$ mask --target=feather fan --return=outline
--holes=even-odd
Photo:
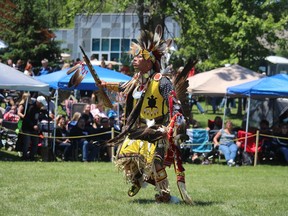
[[[188,77],[189,71],[196,65],[197,61],[195,60],[190,59],[188,63],[186,64],[184,68],[181,72],[177,74],[174,80],[173,85],[175,86],[175,90],[176,94],[178,100],[180,100],[183,114],[187,119],[190,114],[190,110],[191,111],[189,106],[187,96],[186,94],[189,83],[187,79]]]

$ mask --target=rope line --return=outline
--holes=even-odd
[[[1,126],[1,130],[3,128],[7,131],[13,132],[17,134],[21,134],[34,137],[45,138],[54,138],[59,139],[63,138],[72,139],[77,139],[81,138],[90,137],[100,136],[102,135],[111,133],[112,131],[103,132],[101,133],[93,134],[82,136],[69,136],[65,137],[49,136],[45,136],[41,134],[39,135],[24,133],[20,131],[18,132],[16,132],[16,130],[9,129],[5,127]],[[259,134],[259,136],[274,138],[278,138],[286,140],[288,140],[288,137],[284,137],[272,135],[266,134]],[[246,137],[241,137],[242,138],[237,138],[232,141],[237,141],[244,140]],[[253,135],[247,136],[247,138],[247,139],[256,136],[256,134],[251,134]],[[114,130],[114,133],[118,133],[119,134],[121,132]],[[184,144],[187,145],[193,145],[191,144]],[[198,145],[200,144],[196,144],[194,145]]]
[[[39,135],[26,133],[22,132],[23,131],[16,132],[16,130],[12,130],[4,127],[1,127],[1,129],[4,128],[8,133],[8,131],[13,132],[17,134],[20,134],[28,136],[43,138],[47,138],[64,139],[62,138],[69,139],[77,139],[89,137],[94,137],[103,135],[111,133],[113,131],[108,131],[100,133],[93,134],[80,136],[68,136],[64,137],[60,136],[62,137],[52,136],[45,136],[42,134]],[[115,133],[119,133],[121,132],[115,131],[113,132]]]

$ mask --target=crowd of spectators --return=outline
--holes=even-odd
[[[71,94],[65,101],[59,101],[63,108],[64,115],[53,116],[54,112],[45,111],[47,108],[47,102],[43,96],[38,96],[38,93],[32,92],[31,94],[23,92],[0,90],[0,122],[5,121],[15,123],[22,132],[18,134],[18,141],[15,149],[20,152],[23,160],[35,160],[35,154],[40,153],[37,149],[43,139],[39,138],[41,131],[41,121],[51,121],[56,123],[55,155],[59,156],[62,160],[75,160],[79,159],[83,161],[109,160],[113,157],[111,148],[104,147],[103,142],[111,138],[111,127],[117,131],[121,131],[121,125],[122,107],[117,103],[113,103],[112,109],[105,109],[102,103],[97,101],[95,95],[92,91],[89,94],[80,92],[80,97],[76,98]],[[270,127],[268,120],[259,121],[260,141],[262,149],[261,156],[263,160],[273,160],[276,158],[281,160],[288,164],[288,111],[279,119],[279,124]],[[213,121],[213,126],[208,125],[207,129],[209,133],[213,132],[213,136],[210,137],[210,141],[213,142],[213,150],[209,153],[204,155],[203,164],[211,164],[209,158],[214,155],[220,150],[224,155],[226,162],[229,166],[234,166],[237,159],[237,151],[243,147],[236,140],[235,131],[232,127],[232,122],[226,122],[224,129],[221,117],[217,116]],[[7,59],[6,64],[30,76],[35,76],[31,59],[25,63],[20,59],[14,63],[11,59]],[[50,67],[48,59],[44,59],[40,62],[42,66],[36,75],[42,75],[54,72],[57,69]],[[200,113],[205,113],[197,99],[191,96],[190,101],[191,108],[196,105]],[[199,123],[193,117],[191,112],[187,127],[195,128],[200,127]],[[73,111],[72,108],[74,103],[85,103],[83,110]],[[63,64],[62,68],[66,68],[78,63],[81,59],[78,59],[74,62]],[[112,69],[112,64],[106,65],[102,58],[100,66]],[[0,147],[2,144],[2,138],[0,137]],[[276,136],[272,138],[264,135]],[[92,54],[91,61],[95,60]],[[72,136],[81,138],[70,138]],[[52,140],[49,141],[51,147]],[[230,140],[228,144],[228,137]]]
[[[103,143],[111,138],[111,128],[114,128],[116,132],[121,130],[121,125],[122,107],[117,103],[113,103],[113,107],[110,109],[105,108],[101,102],[96,102],[94,93],[87,101],[87,97],[81,110],[73,110],[73,105],[79,103],[83,104],[83,100],[78,101],[72,94],[61,103],[62,111],[61,115],[54,116],[54,111],[47,112],[47,102],[44,97],[33,93],[29,93],[13,91],[8,91],[2,90],[0,96],[1,105],[0,122],[7,121],[17,124],[21,121],[22,125],[20,129],[22,133],[18,133],[18,140],[16,148],[23,160],[35,160],[35,155],[41,155],[39,144],[44,140],[41,137],[41,129],[40,125],[48,121],[56,122],[55,147],[54,154],[60,159],[66,161],[72,160],[91,161],[110,161],[113,156],[112,148],[107,148]],[[261,147],[260,158],[265,161],[279,160],[287,164],[288,162],[288,128],[286,118],[282,118],[277,126],[270,127],[268,120],[262,120],[259,124],[260,135],[259,140]],[[221,151],[228,165],[233,167],[237,161],[237,151],[244,148],[237,141],[237,131],[232,128],[232,122],[226,122],[224,130],[221,116],[216,116],[212,123],[206,129],[214,135],[209,138],[214,147],[211,152],[204,154],[203,160],[203,164],[210,164],[213,162],[209,159]],[[52,152],[53,140],[49,139],[49,143]],[[198,127],[196,123],[190,123],[192,128]],[[227,138],[231,139],[228,144]],[[192,156],[194,152],[189,152]]]
[[[247,144],[251,150],[245,152],[245,137],[238,137],[239,133],[237,132],[245,133],[245,128],[233,127],[232,121],[228,120],[223,124],[221,116],[215,116],[215,120],[208,120],[208,126],[206,129],[209,134],[209,143],[212,144],[212,150],[209,152],[204,152],[202,153],[190,151],[190,156],[191,160],[185,160],[198,164],[208,165],[214,163],[220,154],[224,156],[225,162],[228,166],[251,165],[253,164],[256,148],[256,131],[259,130],[258,156],[257,160],[261,163],[284,164],[288,165],[288,125],[285,117],[281,116],[278,123],[271,127],[269,122],[265,119],[260,120],[258,128],[248,128],[247,139],[248,137]],[[250,163],[246,162],[248,156]],[[199,127],[195,127],[196,131]],[[186,154],[185,158],[187,158],[187,151]]]
[[[15,123],[19,127],[18,140],[16,144],[15,150],[19,152],[21,159],[25,161],[37,160],[36,155],[41,157],[41,148],[44,148],[43,128],[48,122],[56,124],[55,133],[55,145],[53,139],[49,137],[48,144],[48,148],[57,158],[66,161],[74,160],[89,161],[110,161],[113,156],[111,148],[104,147],[103,143],[111,138],[111,128],[113,127],[117,133],[121,128],[121,115],[118,103],[113,103],[113,108],[106,110],[101,102],[93,103],[85,103],[82,110],[75,110],[69,109],[69,115],[66,111],[67,100],[70,100],[71,96],[61,103],[61,115],[54,116],[55,110],[47,111],[48,106],[48,102],[44,96],[24,92],[8,91],[2,90],[0,99],[1,101],[0,121],[11,122]],[[83,101],[75,99],[74,104],[79,104],[83,105]],[[50,135],[54,132],[51,126]],[[14,97],[8,96],[14,93]]]

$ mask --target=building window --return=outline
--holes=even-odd
[[[118,39],[111,39],[111,51],[120,51],[120,40]]]
[[[122,39],[121,42],[121,51],[129,51],[130,49],[130,40],[128,39]]]
[[[110,53],[110,60],[114,61],[119,62],[120,54],[118,53]]]
[[[108,54],[102,54],[101,59],[102,60],[107,60],[108,58]]]
[[[95,55],[94,56],[98,61],[99,59],[99,54],[94,53],[91,55]]]
[[[102,39],[102,43],[101,46],[102,44],[101,49],[103,51],[109,51],[109,41],[110,43],[109,39]]]
[[[100,51],[100,39],[92,39],[92,51]]]

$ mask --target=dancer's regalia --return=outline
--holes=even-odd
[[[132,43],[130,52],[134,57],[133,64],[137,72],[134,76],[132,80],[122,86],[127,95],[126,110],[126,115],[127,121],[122,133],[111,141],[121,140],[115,159],[116,166],[124,172],[127,181],[133,184],[128,191],[128,196],[134,196],[146,182],[153,184],[158,192],[155,196],[157,202],[169,202],[171,199],[168,180],[165,168],[173,163],[177,177],[177,184],[183,200],[191,205],[192,201],[186,190],[184,169],[182,165],[178,143],[181,138],[185,137],[186,131],[186,125],[184,115],[190,114],[186,104],[181,104],[181,100],[186,101],[186,90],[188,86],[187,75],[189,71],[195,64],[193,61],[189,62],[181,73],[174,79],[174,83],[167,77],[160,73],[161,58],[168,50],[172,40],[162,40],[162,27],[157,25],[154,34],[146,31],[142,31],[137,43]],[[124,139],[123,143],[121,138]]]
[[[186,134],[186,127],[185,116],[189,116],[190,110],[186,101],[186,93],[188,85],[187,76],[189,71],[197,63],[191,61],[185,66],[181,73],[174,78],[172,83],[168,77],[160,73],[161,65],[161,60],[169,48],[172,42],[172,39],[162,40],[162,26],[157,26],[154,33],[146,31],[142,31],[138,41],[132,43],[130,53],[134,56],[133,65],[137,73],[133,77],[130,81],[121,86],[121,88],[127,96],[125,115],[126,122],[121,133],[107,143],[115,145],[119,144],[116,156],[114,161],[116,165],[124,174],[127,181],[132,184],[128,191],[129,196],[135,196],[146,183],[152,184],[158,192],[155,196],[156,202],[173,202],[171,198],[167,176],[165,168],[173,163],[177,179],[177,185],[183,200],[187,203],[192,204],[192,201],[186,190],[184,169],[182,163],[178,145]],[[107,83],[107,88],[115,90],[115,85]]]

